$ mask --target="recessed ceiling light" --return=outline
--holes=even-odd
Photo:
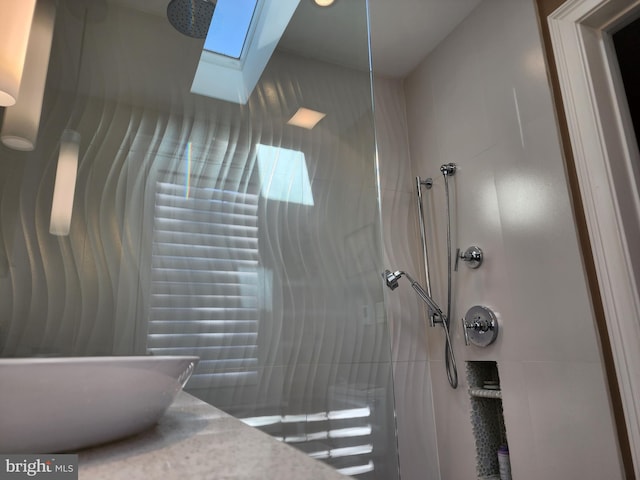
[[[318,6],[325,7],[329,6],[333,4],[335,0],[314,0],[314,1]]]
[[[310,130],[314,128],[319,121],[327,115],[321,112],[316,111],[302,107],[300,107],[287,123],[287,124],[300,127],[305,128]]]

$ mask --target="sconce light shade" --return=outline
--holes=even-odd
[[[11,106],[16,102],[21,81],[29,36],[36,0],[0,0],[0,106]]]
[[[7,147],[18,150],[29,151],[35,148],[39,125],[50,54],[56,10],[55,3],[51,0],[40,0],[36,7],[31,28],[24,68],[17,101],[14,105],[6,109],[0,138]]]
[[[65,130],[62,134],[60,143],[60,147],[53,195],[50,226],[50,233],[54,235],[64,236],[69,234],[71,218],[72,213],[78,162],[80,136],[78,132],[71,130]]]

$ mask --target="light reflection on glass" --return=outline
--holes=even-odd
[[[315,452],[309,453],[312,458],[321,459],[338,458],[342,457],[360,455],[369,454],[373,452],[373,445],[369,444],[361,445],[350,447],[337,448]]]
[[[344,419],[363,418],[369,417],[371,413],[371,408],[367,406],[360,408],[356,408],[314,413],[310,414],[264,416],[243,418],[242,421],[248,425],[256,427],[283,423],[309,422]]]
[[[372,461],[370,461],[365,465],[363,465],[338,469],[338,472],[344,475],[352,476],[365,473],[370,472],[374,470],[374,465]]]
[[[314,205],[313,197],[304,152],[273,146],[258,144],[257,149],[257,156],[261,187],[261,193],[264,198],[306,205]]]
[[[185,150],[185,156],[187,165],[186,166],[185,193],[185,198],[189,198],[190,190],[191,175],[192,159],[192,142],[188,140]]]

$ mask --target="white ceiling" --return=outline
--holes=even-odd
[[[369,0],[370,14],[372,59],[374,71],[379,74],[394,77],[404,77],[478,5],[481,0]],[[367,44],[356,45],[354,32],[366,32],[366,21],[363,1],[347,0],[337,0],[333,6],[323,9],[314,5],[312,0],[301,0],[296,17],[303,20],[288,29],[282,44],[288,49],[300,51],[314,44],[316,55],[344,64],[353,65],[367,56],[363,51]],[[141,11],[164,16],[169,0],[107,0],[126,5]],[[105,0],[84,0],[90,3],[103,3]]]

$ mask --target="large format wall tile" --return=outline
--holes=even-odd
[[[506,427],[515,477],[620,478],[615,435],[590,301],[580,254],[538,28],[534,3],[527,0],[485,0],[433,51],[405,81],[410,150],[414,172],[433,172],[435,183],[430,196],[437,212],[431,219],[433,251],[446,252],[444,181],[435,175],[443,162],[455,162],[459,169],[450,181],[453,212],[452,247],[464,249],[474,243],[484,250],[485,263],[476,271],[461,264],[453,277],[453,338],[461,382],[457,391],[449,388],[444,374],[442,333],[429,329],[427,335],[442,478],[471,478],[475,472],[473,454],[460,458],[459,451],[475,451],[468,413],[469,397],[463,377],[465,361],[486,360],[497,361],[503,388]],[[473,304],[487,305],[497,313],[501,329],[497,342],[485,349],[463,346],[460,319]],[[434,262],[434,297],[438,300],[446,295],[446,262]],[[584,394],[588,384],[594,395]],[[598,438],[583,442],[585,435]]]

